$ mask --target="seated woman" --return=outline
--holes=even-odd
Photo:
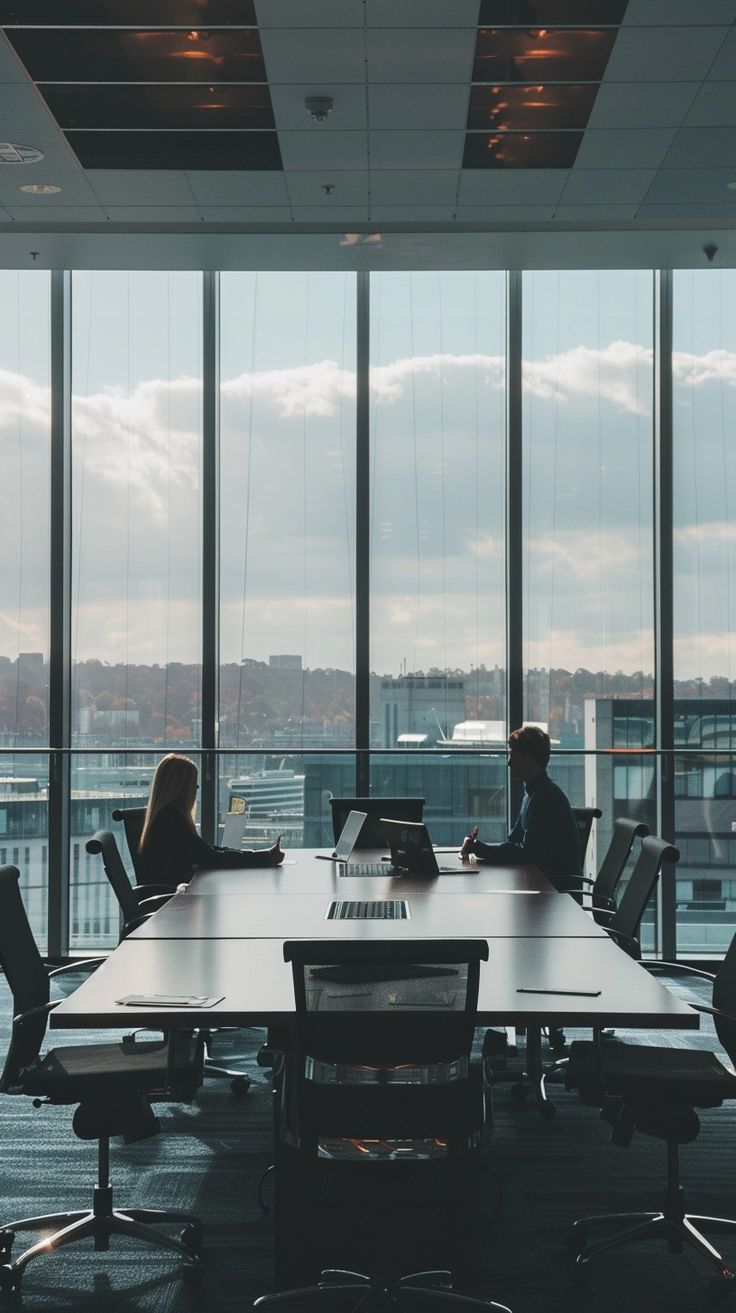
[[[280,836],[269,849],[239,851],[210,845],[197,834],[194,822],[194,810],[198,785],[197,767],[191,759],[181,754],[169,753],[159,762],[154,775],[139,847],[145,870],[145,882],[175,885],[188,882],[195,870],[265,867],[280,865],[284,856],[280,846]]]

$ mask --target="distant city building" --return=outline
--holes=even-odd
[[[274,669],[294,671],[302,671],[302,659],[301,655],[295,654],[277,654],[269,656],[269,667]]]
[[[18,654],[17,661],[18,672],[25,677],[42,676],[44,669],[44,655],[40,652],[22,652]]]
[[[382,736],[381,747],[392,748],[403,745],[416,748],[433,747],[449,738],[456,724],[465,720],[465,682],[463,678],[444,676],[408,675],[393,679],[388,678],[381,680],[381,716]]]

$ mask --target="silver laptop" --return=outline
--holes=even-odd
[[[367,817],[367,813],[355,810],[350,810],[336,843],[334,851],[331,855],[318,854],[322,859],[343,862],[347,862],[351,855]]]

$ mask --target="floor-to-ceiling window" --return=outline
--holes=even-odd
[[[39,943],[46,940],[48,869],[48,751],[70,752],[70,943],[75,948],[115,942],[118,921],[99,870],[84,851],[84,841],[120,804],[144,802],[154,764],[166,749],[202,754],[210,839],[229,807],[247,809],[249,842],[323,843],[330,838],[329,797],[368,787],[375,793],[423,796],[433,834],[446,843],[477,821],[491,840],[504,834],[508,802],[503,745],[510,715],[546,724],[554,741],[553,771],[576,803],[597,803],[605,812],[591,851],[593,868],[616,816],[625,812],[657,825],[657,803],[668,789],[682,860],[665,893],[675,911],[680,952],[720,951],[736,923],[731,821],[736,816],[731,612],[734,607],[733,432],[736,391],[733,271],[709,270],[673,275],[672,446],[674,477],[674,754],[661,748],[654,634],[669,636],[656,614],[655,459],[655,422],[657,314],[665,316],[652,271],[526,272],[511,282],[498,272],[272,273],[75,273],[71,281],[70,384],[54,369],[53,308],[70,287],[41,273],[0,274],[0,465],[6,497],[0,613],[0,859],[20,865]],[[50,587],[53,428],[50,379],[71,414],[71,577],[67,663],[59,657]],[[49,742],[58,670],[70,694],[70,743]],[[521,623],[508,625],[510,580]],[[202,615],[217,615],[215,643]],[[517,502],[506,500],[518,469]]]

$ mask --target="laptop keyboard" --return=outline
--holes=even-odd
[[[340,864],[339,874],[343,876],[360,877],[372,877],[391,876],[394,872],[390,862],[346,862]]]
[[[407,900],[333,900],[329,906],[326,919],[334,920],[367,919],[388,920],[409,919],[409,909]]]

